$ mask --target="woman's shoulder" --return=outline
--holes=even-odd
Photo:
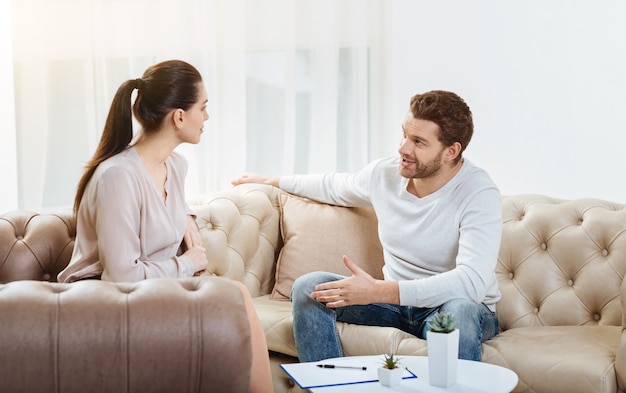
[[[186,159],[180,152],[174,151],[169,155],[168,161],[172,164],[175,169],[179,169],[184,171],[188,170],[187,169],[188,164]]]
[[[124,150],[108,158],[100,163],[99,167],[106,167],[125,166],[132,165],[135,163],[140,161],[138,156],[135,150],[131,147]]]
[[[93,177],[100,178],[106,175],[121,176],[125,175],[134,177],[140,168],[141,162],[136,152],[132,149],[127,149],[107,159],[98,165]]]

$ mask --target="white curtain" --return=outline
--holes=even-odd
[[[232,179],[247,171],[276,174],[355,170],[373,158],[389,152],[378,152],[377,133],[385,123],[386,93],[384,77],[387,62],[385,36],[389,0],[11,0],[13,70],[18,184],[16,189],[18,208],[42,209],[70,205],[83,167],[96,148],[113,93],[123,81],[139,77],[147,67],[159,61],[175,58],[186,60],[196,66],[202,74],[208,91],[210,117],[200,144],[179,147],[191,163],[186,190],[191,195],[227,188]]]

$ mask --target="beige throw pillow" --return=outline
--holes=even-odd
[[[382,278],[383,254],[377,232],[377,221],[373,208],[348,208],[319,203],[285,193],[280,195],[279,201],[281,212],[280,226],[284,245],[279,254],[276,270],[276,281],[270,299],[289,299],[294,280],[305,273],[316,271],[325,271],[345,275],[352,274],[345,266],[342,259],[343,255],[347,256],[356,264],[375,278]]]

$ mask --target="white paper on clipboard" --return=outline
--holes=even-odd
[[[376,357],[367,356],[365,357],[356,357],[338,358],[315,362],[293,363],[280,365],[284,372],[302,389],[319,388],[319,387],[366,383],[378,382],[377,369],[382,366],[384,360],[384,356]],[[347,366],[356,368],[319,368],[319,364],[332,364],[339,366]],[[417,376],[409,370],[405,368],[403,379],[417,378]],[[366,370],[361,369],[366,366]]]

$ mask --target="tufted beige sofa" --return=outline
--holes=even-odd
[[[595,199],[561,200],[538,195],[520,195],[503,197],[503,235],[497,270],[502,297],[496,308],[502,332],[483,346],[483,361],[511,368],[519,375],[519,383],[514,392],[581,392],[626,392],[626,336],[621,332],[626,324],[623,304],[626,299],[626,288],[621,289],[626,268],[626,209],[624,205]],[[210,251],[209,273],[243,281],[252,293],[259,314],[264,325],[272,360],[275,390],[281,392],[297,390],[278,367],[280,363],[297,361],[292,332],[290,301],[270,299],[276,274],[276,261],[282,247],[280,189],[258,185],[241,185],[231,190],[199,197],[189,201],[197,214],[203,240]],[[338,324],[345,355],[381,354],[391,351],[406,355],[426,355],[426,342],[396,329]],[[344,239],[338,237],[339,247]]]
[[[0,216],[0,284],[0,302],[0,382],[0,390],[38,392],[56,391],[79,392],[99,381],[98,391],[122,392],[142,383],[143,391],[239,391],[247,385],[246,365],[251,360],[245,353],[247,332],[236,327],[242,320],[240,302],[228,281],[218,277],[156,281],[131,284],[88,282],[67,285],[49,282],[69,262],[74,226],[67,212],[41,215],[22,211]],[[515,392],[582,392],[626,392],[626,346],[623,278],[626,270],[626,205],[591,199],[568,201],[536,195],[504,196],[503,201],[504,232],[497,270],[503,298],[496,307],[502,332],[483,346],[483,360],[513,369],[520,378]],[[252,294],[269,343],[276,392],[298,391],[278,366],[282,363],[297,361],[289,301],[272,299],[278,260],[284,245],[285,217],[281,217],[281,196],[284,192],[270,186],[246,185],[189,200],[197,215],[203,241],[208,250],[208,274],[243,281]],[[381,354],[391,351],[406,355],[426,355],[426,342],[395,329],[338,324],[345,355]],[[301,259],[316,258],[324,249],[349,247],[348,236],[337,236],[334,245],[329,243]],[[225,368],[210,367],[215,354],[238,353],[226,359],[238,364],[221,363]],[[349,227],[346,232],[361,234],[362,227]],[[166,305],[168,313],[157,312]]]

